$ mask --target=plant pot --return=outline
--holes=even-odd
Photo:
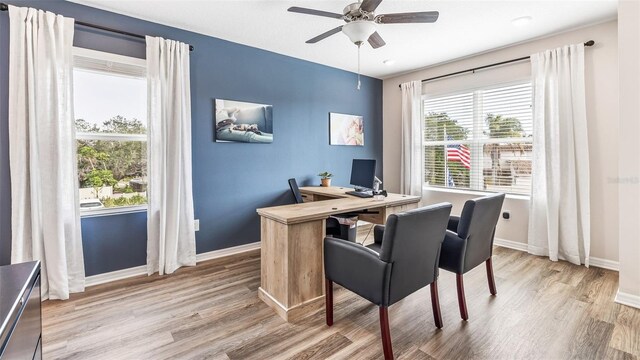
[[[321,179],[321,186],[324,187],[329,187],[331,184],[331,179],[329,178],[325,178]]]

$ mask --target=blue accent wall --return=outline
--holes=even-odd
[[[199,253],[260,241],[260,227],[256,208],[285,204],[293,201],[288,189],[287,178],[296,177],[302,186],[320,182],[316,174],[326,170],[335,173],[334,184],[348,185],[352,158],[370,158],[378,160],[377,175],[382,179],[382,80],[363,76],[361,91],[356,90],[356,74],[203,35],[58,0],[44,1],[6,1],[12,4],[39,8],[84,21],[140,34],[160,36],[188,43],[196,48],[191,54],[193,177],[195,215],[200,221],[200,231],[195,234]],[[86,274],[92,275],[145,264],[146,255],[146,213],[87,218],[82,220]],[[213,132],[213,101],[216,97],[273,105],[274,142],[269,144],[215,143]],[[9,263],[10,237],[10,193],[7,121],[8,55],[8,13],[0,13],[0,264]],[[144,41],[88,29],[76,25],[75,46],[142,58],[146,55]],[[365,147],[329,146],[329,112],[363,115],[365,123]]]

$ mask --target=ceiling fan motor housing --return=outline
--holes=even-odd
[[[361,3],[357,2],[346,6],[343,10],[344,20],[348,22],[360,20],[374,20],[374,13],[367,12],[361,9]]]

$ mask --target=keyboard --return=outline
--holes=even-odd
[[[351,195],[356,196],[362,198],[372,198],[373,196],[372,192],[370,191],[364,191],[360,192],[356,191],[349,191],[345,193]]]

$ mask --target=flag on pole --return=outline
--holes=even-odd
[[[447,187],[455,187],[455,183],[453,178],[448,169],[446,169],[447,185]]]
[[[470,152],[469,148],[463,144],[451,144],[447,146],[447,161],[456,161],[461,163],[465,168],[470,169],[471,165],[471,161]],[[450,136],[448,140],[453,140]]]

